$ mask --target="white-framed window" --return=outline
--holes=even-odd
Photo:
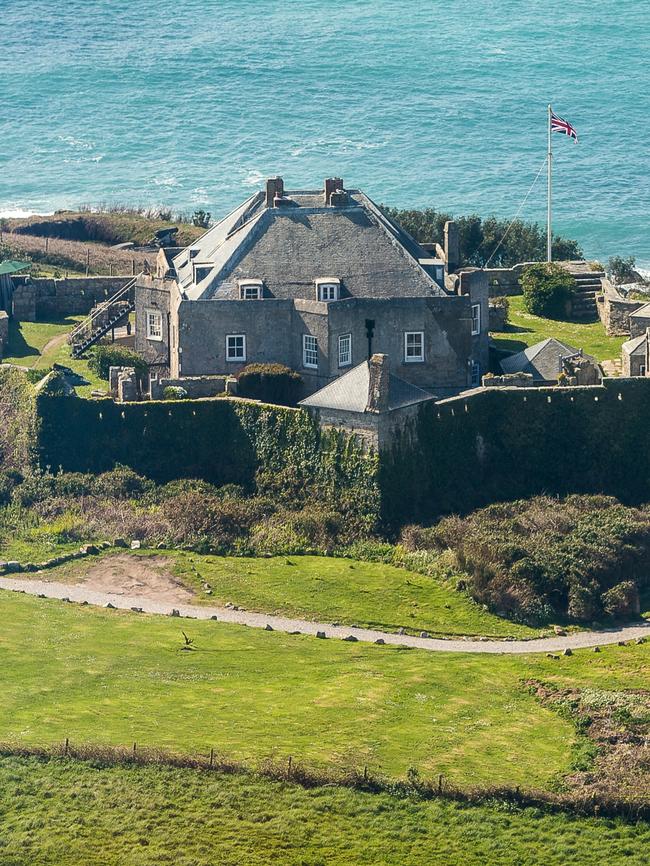
[[[404,359],[405,363],[424,362],[424,332],[404,332]]]
[[[645,377],[646,373],[646,366],[642,363],[639,367],[639,376]]]
[[[338,340],[338,366],[343,367],[351,365],[352,359],[352,354],[351,350],[352,342],[352,337],[349,333],[347,334],[339,335]]]
[[[473,304],[471,308],[472,318],[472,335],[476,335],[480,334],[481,330],[481,309],[480,304]]]
[[[318,345],[316,337],[304,333],[303,338],[303,366],[307,368],[318,368]]]
[[[470,361],[470,385],[479,387],[481,383],[481,371],[480,364],[475,361]]]
[[[246,336],[243,334],[226,335],[226,361],[231,362],[246,362]]]
[[[320,301],[334,301],[339,299],[339,294],[340,282],[338,279],[330,278],[328,279],[316,280],[317,294],[317,299]]]
[[[258,300],[262,298],[262,287],[263,289],[262,281],[258,280],[241,280],[239,282],[240,300]]]
[[[148,309],[145,311],[146,321],[146,332],[148,340],[157,341],[163,341],[163,332],[162,313],[156,310]]]

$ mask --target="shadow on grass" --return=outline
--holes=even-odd
[[[9,325],[9,332],[6,356],[16,358],[37,357],[41,354],[38,349],[28,344],[23,335],[21,329],[21,323],[11,318]]]
[[[23,333],[23,323],[12,318],[9,322],[9,335],[7,349],[5,353],[7,357],[16,358],[22,358],[39,357],[41,354],[41,350],[27,342]],[[57,318],[53,317],[46,320],[37,320],[36,322],[27,324],[42,325],[51,325],[68,326],[71,331],[78,321],[72,318],[63,317]]]

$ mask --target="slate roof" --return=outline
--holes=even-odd
[[[365,361],[302,401],[301,406],[331,409],[360,413],[364,413],[368,403],[370,375],[369,362]],[[436,398],[434,396],[394,375],[389,373],[389,393],[388,412],[397,409]]]
[[[446,292],[426,269],[432,257],[414,239],[384,215],[370,199],[358,190],[348,190],[348,204],[340,207],[325,206],[320,191],[285,192],[285,205],[267,209],[263,192],[255,194],[174,259],[181,289],[187,299],[239,299],[238,280],[257,279],[264,281],[264,297],[316,300],[315,279],[334,276],[341,280],[341,299],[348,297],[380,298],[446,296]],[[193,265],[209,269],[197,285],[193,278]]]
[[[645,353],[645,345],[647,337],[646,333],[624,342],[622,346],[622,351],[630,355],[638,353]]]
[[[504,373],[508,374],[521,372],[531,374],[535,380],[555,381],[562,369],[561,359],[568,356],[578,354],[579,350],[554,338],[547,339],[501,361],[501,367]]]

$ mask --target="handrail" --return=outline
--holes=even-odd
[[[115,295],[96,307],[94,311],[74,328],[70,333],[68,337],[68,342],[73,343],[76,335],[84,331],[90,326],[92,331],[92,325],[95,319],[99,317],[103,312],[113,304],[122,299],[122,296],[130,290],[136,283],[137,277],[134,277],[125,284]]]

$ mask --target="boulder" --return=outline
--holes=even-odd
[[[573,652],[571,648],[568,647],[564,649],[563,654],[565,656],[572,656],[573,654]]]
[[[559,636],[566,636],[567,634],[566,630],[563,628],[559,626],[555,625],[553,628],[554,633]]]
[[[21,564],[17,561],[9,561],[5,563],[4,570],[8,573],[17,573],[23,571]]]
[[[316,636],[317,638],[321,639],[325,639],[326,637],[326,633],[323,631],[317,631]]]
[[[140,540],[132,540],[130,545],[130,549],[132,550],[136,550],[141,549],[142,545]]]
[[[267,623],[265,626],[265,630],[268,631],[272,631],[274,630],[272,626],[271,625]]]
[[[379,638],[375,640],[375,644],[380,645],[385,645],[385,641],[383,638]]]
[[[127,541],[121,538],[118,538],[113,541],[113,546],[117,548],[127,548],[128,546]]]
[[[343,640],[349,642],[356,642],[359,640],[353,635],[349,635],[345,637],[344,636]]]

